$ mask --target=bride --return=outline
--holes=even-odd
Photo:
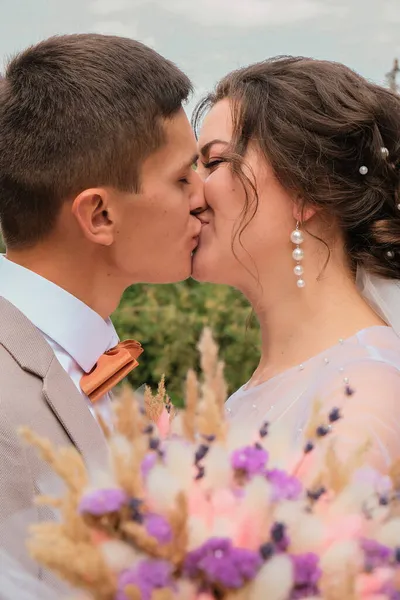
[[[208,209],[199,216],[203,225],[199,247],[194,258],[193,275],[197,280],[225,284],[238,288],[250,301],[260,323],[262,338],[260,363],[249,381],[228,400],[227,411],[244,426],[260,427],[264,421],[279,422],[294,448],[304,441],[302,432],[315,400],[320,399],[327,414],[334,406],[346,414],[334,427],[343,453],[367,440],[371,443],[370,461],[383,471],[393,458],[400,456],[400,233],[400,97],[362,78],[341,64],[302,58],[285,57],[268,60],[228,74],[198,106],[194,116],[200,155],[198,170],[204,180]]]

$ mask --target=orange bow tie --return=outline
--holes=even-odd
[[[80,381],[80,385],[82,390],[90,399],[93,404],[111,389],[125,377],[130,372],[138,366],[137,358],[142,354],[143,349],[140,343],[134,340],[125,340],[113,348],[101,355],[96,364],[93,368],[90,373],[83,375]]]

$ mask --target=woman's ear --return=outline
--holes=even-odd
[[[293,217],[295,221],[302,223],[306,223],[315,216],[317,212],[317,208],[307,205],[305,205],[301,198],[297,200],[299,201],[293,203]]]
[[[115,227],[112,216],[112,210],[108,192],[101,188],[97,189],[89,189],[84,191],[77,196],[73,202],[72,207],[72,212],[76,219],[83,233],[88,240],[103,246],[109,246],[113,243],[115,234]]]

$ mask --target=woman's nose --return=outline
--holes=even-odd
[[[207,209],[207,204],[205,200],[204,191],[204,184],[202,180],[198,174],[194,172],[193,177],[193,188],[192,193],[190,197],[190,210],[191,214],[196,215],[202,212]]]

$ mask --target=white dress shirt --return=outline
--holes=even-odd
[[[119,339],[110,319],[105,320],[88,306],[65,290],[34,272],[8,260],[5,256],[0,255],[0,295],[16,307],[37,327],[53,350],[57,359],[68,374],[88,404],[91,411],[95,416],[94,406],[80,388],[80,380],[83,374],[90,372],[102,354],[117,344]],[[106,394],[96,402],[95,407],[106,421],[110,421],[110,395]]]

